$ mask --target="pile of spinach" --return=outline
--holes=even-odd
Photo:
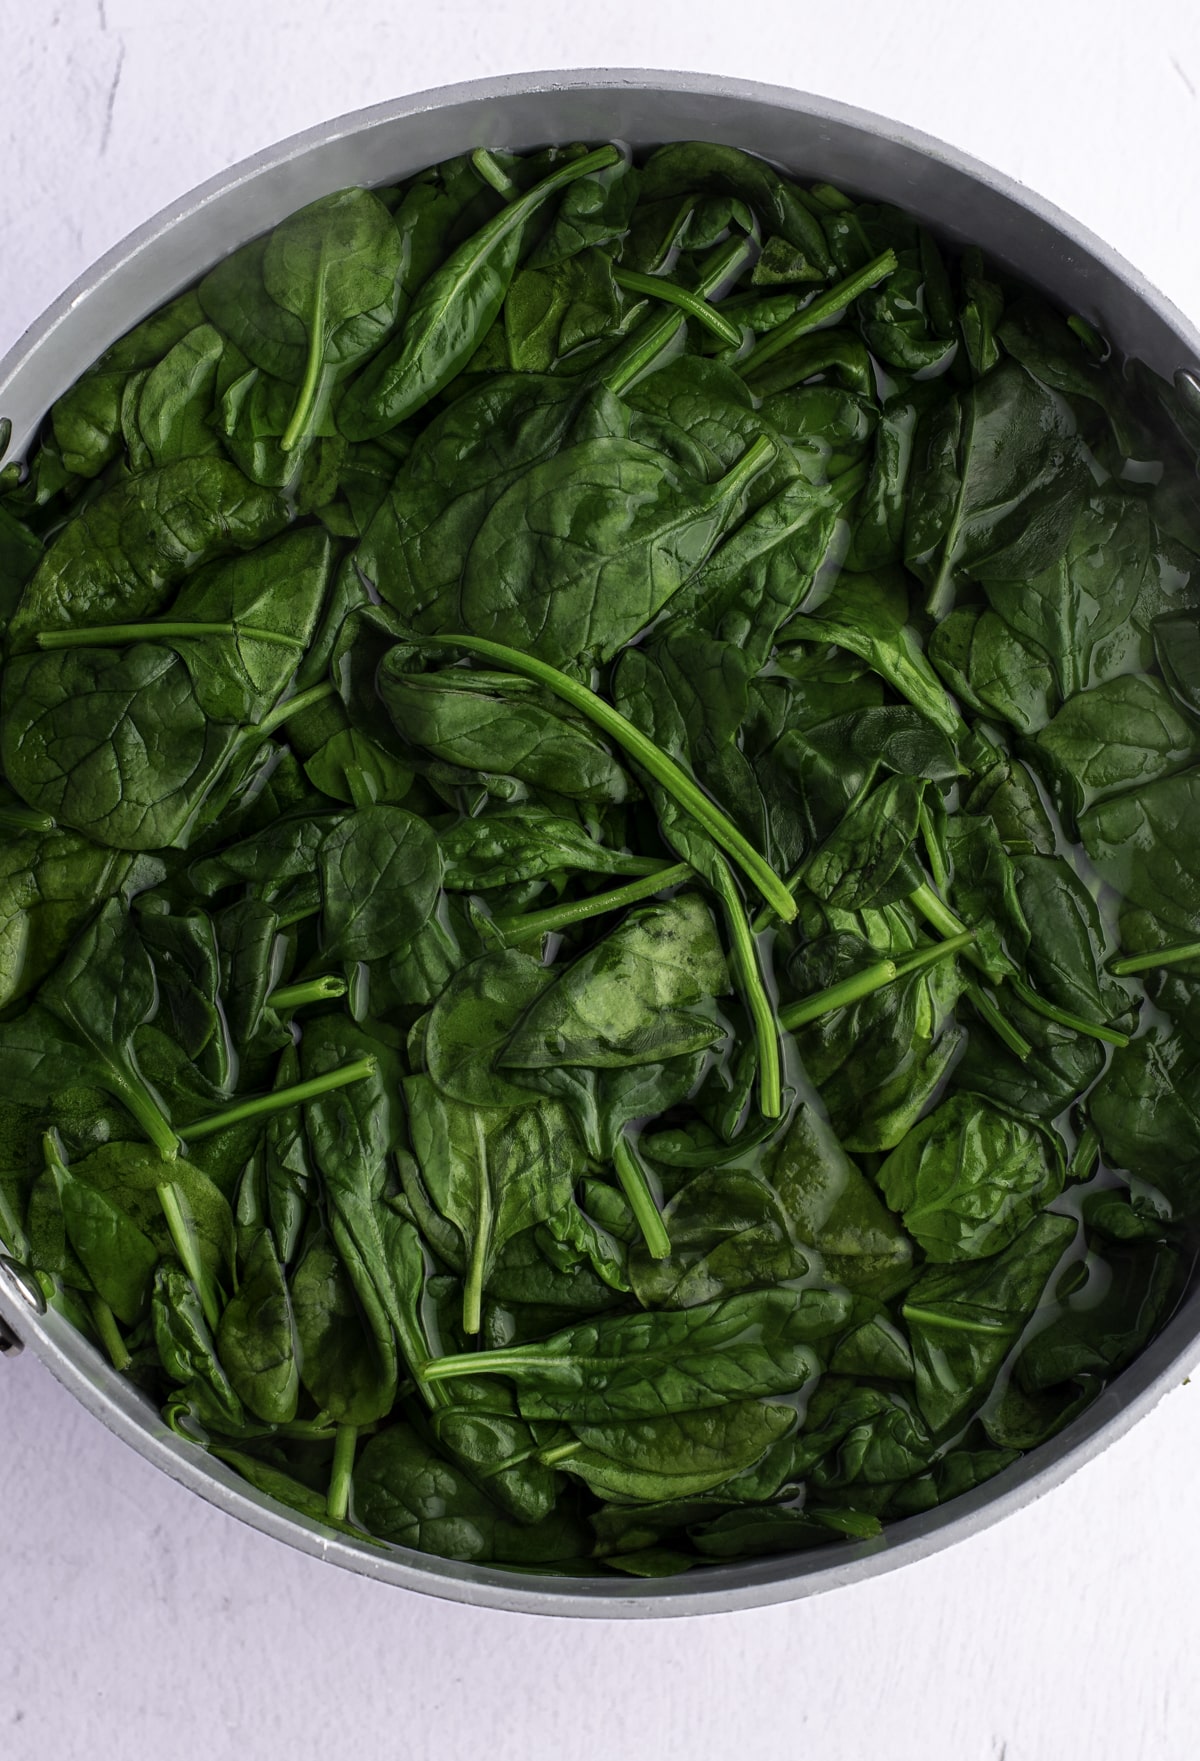
[[[28,461],[0,471],[0,1239],[56,1306],[189,1436],[276,1500],[365,1539],[518,1568],[647,1576],[871,1534],[970,1489],[1067,1424],[1164,1324],[1186,1280],[1200,1189],[1200,527],[1195,416],[1090,328],[892,208],[797,184],[731,147],[667,145],[635,164],[612,147],[464,155],[389,189],[336,192],[244,247],[114,345],[53,407]]]

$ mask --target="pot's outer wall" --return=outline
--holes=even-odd
[[[558,141],[617,139],[638,148],[678,139],[711,139],[757,152],[799,176],[897,204],[949,237],[981,245],[993,259],[1095,324],[1122,354],[1140,357],[1165,378],[1200,366],[1200,333],[1123,259],[1059,211],[1007,178],[924,134],[847,106],[754,82],[661,72],[588,70],[498,78],[436,90],[355,113],[287,140],[210,181],[139,228],[69,289],[0,362],[0,409],[13,423],[12,456],[21,456],[49,405],[111,342],[234,249],[311,200],[345,186],[389,183],[475,146],[527,149]],[[0,1319],[90,1411],[146,1458],[218,1507],[284,1542],[368,1576],[458,1601],[522,1612],[608,1618],[716,1613],[793,1599],[866,1578],[915,1560],[983,1528],[1053,1488],[1146,1413],[1191,1367],[1200,1339],[1200,1286],[1192,1287],[1167,1328],[1074,1424],[988,1483],[942,1509],[890,1526],[881,1539],[747,1564],[695,1570],[678,1579],[643,1581],[538,1577],[353,1543],[271,1503],[213,1457],[169,1432],[156,1411],[56,1313],[38,1314],[0,1263]]]

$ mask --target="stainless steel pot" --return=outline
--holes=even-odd
[[[139,228],[66,292],[0,363],[0,411],[13,421],[13,455],[19,456],[49,405],[119,334],[199,277],[213,262],[310,200],[347,185],[387,183],[477,145],[523,150],[567,139],[618,139],[639,147],[676,139],[705,139],[742,146],[798,174],[896,203],[951,238],[980,244],[992,258],[1097,325],[1122,353],[1141,357],[1200,407],[1200,333],[1130,266],[1076,223],[1000,174],[915,131],[843,105],[752,82],[656,72],[595,70],[506,77],[445,88],[359,112],[294,137],[216,177]],[[520,1575],[397,1549],[384,1553],[330,1532],[260,1496],[222,1463],[168,1431],[157,1414],[58,1314],[47,1312],[20,1270],[0,1258],[0,1355],[27,1344],[63,1384],[110,1429],[182,1484],[263,1532],[364,1575],[458,1601],[522,1612],[601,1617],[710,1613],[778,1602],[865,1579],[929,1554],[989,1525],[1057,1485],[1148,1411],[1200,1356],[1200,1285],[1194,1286],[1167,1328],[1074,1424],[979,1489],[921,1517],[894,1524],[877,1540],[640,1583]]]

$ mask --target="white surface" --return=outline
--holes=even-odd
[[[480,1755],[491,1761],[714,1761],[731,1753],[789,1761],[1186,1761],[1200,1752],[1197,1581],[1200,1571],[1200,1384],[1174,1395],[1099,1462],[1001,1528],[901,1574],[791,1608],[677,1623],[554,1623],[448,1606],[345,1576],[243,1529],[160,1476],[82,1413],[29,1356],[0,1367],[0,1761],[271,1761],[335,1755],[385,1761]],[[450,80],[523,69],[591,65],[683,67],[786,83],[901,117],[1024,179],[1107,238],[1199,321],[1200,13],[1193,0],[1010,0],[1002,7],[919,0],[755,0],[580,0],[552,8],[526,0],[0,0],[0,110],[7,123],[0,278],[0,352],[93,258],[161,205],[255,148],[346,110]]]

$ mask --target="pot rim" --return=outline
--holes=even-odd
[[[263,1497],[214,1457],[169,1431],[150,1402],[123,1380],[60,1314],[39,1309],[10,1263],[0,1257],[0,1340],[4,1324],[112,1432],[181,1484],[264,1534],[363,1575],[454,1601],[515,1612],[600,1618],[677,1616],[726,1612],[809,1596],[897,1569],[982,1531],[1056,1487],[1148,1412],[1200,1357],[1200,1288],[1185,1296],[1169,1324],[1072,1424],[983,1485],[932,1511],[891,1524],[878,1539],[734,1565],[703,1567],[678,1578],[638,1580],[555,1577],[445,1560],[409,1549],[361,1546]],[[1158,370],[1170,373],[1200,360],[1200,333],[1166,297],[1090,231],[1025,186],[932,136],[861,108],[761,82],[705,74],[633,69],[585,69],[512,74],[443,86],[345,114],[252,154],[161,209],[98,259],[29,326],[0,362],[0,404],[70,331],[115,278],[181,225],[273,172],[283,171],[336,142],[458,107],[496,116],[539,94],[630,93],[643,100],[664,96],[791,114],[832,130],[852,131],[975,183],[1058,240],[1070,256],[1127,295],[1126,309],[1147,317]],[[14,420],[13,452],[18,457],[45,409],[35,397],[24,420]],[[109,341],[138,320],[125,303],[125,319]],[[55,396],[76,374],[60,378]],[[226,237],[220,256],[235,247]]]

